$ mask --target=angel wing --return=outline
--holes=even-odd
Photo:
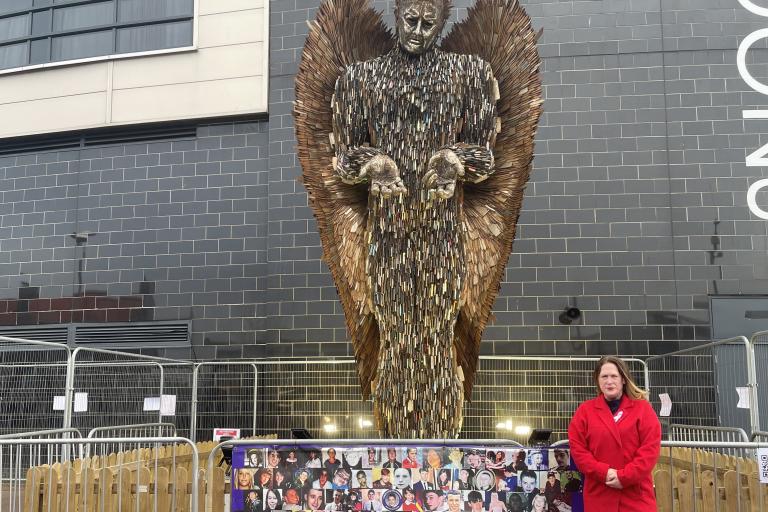
[[[332,121],[331,103],[335,82],[347,65],[380,56],[392,48],[394,41],[391,31],[386,27],[380,14],[370,7],[367,0],[326,0],[320,6],[315,20],[311,22],[296,80],[296,101],[294,111],[298,154],[303,170],[303,181],[316,218],[324,252],[323,257],[331,272],[337,287],[358,364],[358,374],[364,396],[369,396],[372,380],[375,376],[379,345],[379,334],[377,324],[368,306],[370,294],[365,269],[367,242],[365,238],[368,193],[366,187],[352,187],[342,183],[333,170],[333,150],[331,145]]]
[[[478,184],[465,183],[464,187],[463,220],[465,236],[466,279],[461,296],[461,308],[455,328],[455,347],[464,375],[465,396],[469,401],[477,367],[481,337],[490,316],[511,249],[524,192],[531,166],[534,138],[541,110],[541,84],[538,72],[540,61],[536,48],[537,35],[533,31],[529,17],[516,0],[478,0],[461,23],[456,24],[442,42],[442,49],[457,53],[478,55],[490,64],[499,86],[497,112],[501,122],[501,130],[494,145],[495,172],[486,180]]]

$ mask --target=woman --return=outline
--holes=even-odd
[[[427,464],[433,469],[438,469],[442,467],[442,459],[440,455],[436,449],[432,448],[428,450],[426,458]]]
[[[295,471],[298,467],[298,460],[296,451],[292,450],[288,452],[285,461],[285,468],[291,472]]]
[[[437,484],[439,489],[443,491],[451,490],[452,485],[451,480],[451,470],[447,469],[440,469],[438,475],[438,480]]]
[[[264,490],[264,512],[270,512],[282,509],[282,505],[279,493],[279,491],[271,489]]]
[[[286,470],[282,469],[274,469],[273,484],[274,488],[284,489],[288,487],[290,483],[286,475]]]
[[[358,498],[358,493],[353,490],[348,493],[347,499],[347,503],[346,501],[347,510],[355,512],[359,512],[362,511],[362,502]]]
[[[504,466],[503,462],[504,456],[503,452],[500,452],[502,461],[501,459],[500,463],[497,459],[497,455],[495,451],[489,450],[486,455],[486,469],[502,469]]]
[[[311,485],[309,478],[309,471],[305,469],[300,469],[296,474],[295,483],[295,487],[302,490],[309,488]]]
[[[546,497],[540,494],[535,496],[532,500],[531,504],[532,508],[532,512],[548,512],[548,506]]]
[[[245,490],[253,489],[253,478],[251,472],[243,468],[237,469],[236,480],[236,489]]]
[[[256,472],[255,479],[255,487],[260,489],[269,488],[272,476],[271,470],[262,468]]]
[[[604,356],[598,362],[593,373],[593,380],[599,392],[597,397],[581,404],[575,413],[569,426],[569,438],[571,454],[584,476],[584,510],[635,512],[653,512],[657,510],[651,473],[659,457],[661,436],[660,424],[645,394],[634,382],[624,362],[616,356]]]
[[[537,471],[550,469],[544,463],[544,456],[542,452],[538,450],[534,450],[529,452],[528,459],[528,469],[532,469]]]
[[[310,468],[321,468],[322,464],[317,451],[315,450],[310,450],[308,454],[308,458],[305,467]]]

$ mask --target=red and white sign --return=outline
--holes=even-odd
[[[240,439],[240,429],[220,428],[215,428],[213,431],[213,441],[221,441],[221,437],[230,437],[234,439]]]

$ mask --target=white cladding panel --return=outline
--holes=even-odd
[[[44,68],[0,75],[0,120],[0,137],[12,137],[88,128],[234,115],[265,113],[267,109],[268,39],[268,0],[197,0],[196,49]]]

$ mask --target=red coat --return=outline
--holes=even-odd
[[[580,404],[569,425],[569,438],[571,455],[584,477],[584,507],[586,512],[657,512],[654,490],[651,473],[660,455],[661,429],[659,421],[648,400],[632,400],[625,395],[621,400],[617,415],[621,413],[619,420],[615,421],[603,395]],[[605,483],[607,471],[610,467],[616,470],[623,489],[619,490],[608,487]]]

